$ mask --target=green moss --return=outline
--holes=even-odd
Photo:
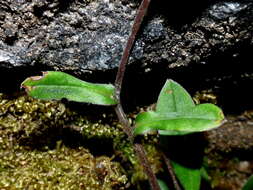
[[[115,145],[117,150],[120,150],[120,157],[121,155],[123,161],[129,162],[131,163],[130,167],[127,162],[125,165],[128,165],[127,171],[129,176],[131,176],[131,182],[132,184],[136,184],[141,181],[148,180],[148,179],[145,173],[141,164],[137,158],[131,145],[128,141],[120,139],[117,140],[120,142],[116,142]],[[146,136],[142,139],[142,143],[144,146],[149,162],[154,173],[156,173],[163,172],[162,161],[162,156],[157,147],[156,148],[157,142],[157,138],[158,137],[150,135],[152,136]]]
[[[80,146],[73,148],[65,146],[60,140],[53,143],[47,141],[57,139],[58,133],[49,134],[53,132],[59,132],[59,130],[51,130],[52,128],[57,129],[79,118],[78,114],[70,111],[62,104],[58,102],[40,101],[24,96],[19,97],[15,99],[9,99],[0,93],[0,189],[36,189],[40,190],[48,189],[52,190],[57,189],[65,190],[78,189],[103,189],[107,190],[115,188],[118,189],[123,189],[127,180],[122,168],[119,163],[111,161],[111,158],[104,156],[95,157],[86,149]],[[55,145],[53,148],[49,148],[51,144]],[[41,144],[40,149],[35,145]]]
[[[162,166],[162,157],[161,155],[157,150],[153,144],[148,144],[144,146],[146,151],[149,162],[151,165],[151,167],[154,172],[154,173],[158,173],[163,171]],[[138,183],[136,182],[146,180],[148,179],[146,175],[143,170],[142,165],[141,165],[138,160],[137,163],[134,164],[134,168],[132,176],[131,181],[133,184]]]
[[[69,190],[72,189],[110,189],[114,186],[123,186],[126,181],[126,176],[122,175],[120,171],[117,163],[113,162],[107,157],[102,157],[94,158],[85,148],[70,149],[63,146],[57,150],[49,150],[44,152],[34,151],[12,151],[7,153],[1,160],[0,187],[12,189],[63,189]]]
[[[217,96],[213,91],[212,89],[207,89],[209,90],[204,90],[196,92],[193,98],[196,104],[204,103],[208,103],[217,104]]]
[[[99,189],[124,189],[127,182],[126,174],[131,178],[131,182],[135,185],[138,181],[147,179],[138,160],[135,155],[132,147],[117,120],[112,113],[107,114],[101,113],[94,118],[87,115],[83,116],[68,108],[62,103],[55,101],[43,101],[34,99],[26,96],[10,97],[0,94],[0,189],[36,189],[40,190],[49,189]],[[111,155],[122,163],[114,162],[110,157],[104,156],[95,157],[85,148],[90,139],[100,142],[111,141]],[[161,156],[156,150],[155,146],[156,142],[156,137],[146,137],[143,138],[149,161],[152,163],[152,168],[156,173],[161,171]],[[98,146],[91,148],[103,150],[105,147]],[[97,145],[92,143],[88,147]],[[105,151],[104,154],[109,154]]]

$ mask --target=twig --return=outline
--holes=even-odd
[[[120,62],[115,82],[115,97],[118,102],[117,107],[116,105],[115,110],[120,122],[122,123],[124,132],[128,135],[129,140],[133,143],[134,143],[134,137],[132,128],[123,110],[121,103],[121,98],[120,98],[122,83],[124,77],[127,61],[128,63],[129,56],[136,37],[137,33],[138,32],[145,15],[148,9],[151,0],[143,0],[137,12],[136,18],[135,18],[133,26],[125,48],[122,56]],[[148,176],[150,185],[153,190],[160,190],[156,177],[151,168],[146,156],[145,151],[142,145],[140,144],[133,144],[136,153],[143,167],[145,172]]]
[[[179,185],[175,175],[170,161],[167,156],[163,153],[162,154],[162,155],[166,165],[171,178],[175,189],[177,190],[181,190],[180,186]]]

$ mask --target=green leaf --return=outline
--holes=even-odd
[[[210,183],[210,177],[207,171],[204,167],[205,166],[201,167],[200,171],[201,173],[201,178],[205,180],[205,181]]]
[[[65,98],[72,101],[89,103],[101,105],[113,105],[117,104],[114,98],[115,89],[113,85],[107,84],[99,84],[89,83],[78,79],[68,74],[61,72],[51,71],[43,72],[43,76],[35,76],[27,78],[21,85],[21,87],[25,88],[28,94],[29,95],[35,98],[47,100],[53,100],[51,99],[59,100]]]
[[[201,173],[200,169],[198,169],[186,167],[175,162],[172,162],[172,164],[174,171],[184,190],[199,190],[200,188],[201,177]]]
[[[158,181],[159,186],[161,190],[169,190],[168,186],[166,184],[163,180],[158,179],[157,181]]]
[[[190,109],[194,107],[194,103],[191,97],[188,92],[177,83],[176,82],[171,80],[167,80],[161,91],[159,96],[158,99],[156,107],[156,112],[162,114],[170,112],[179,112],[183,111],[187,109]]]
[[[242,190],[253,190],[253,175],[250,177],[249,177],[248,181],[246,183],[243,187]]]
[[[167,80],[165,84],[160,93],[157,104],[156,111],[151,111],[138,114],[136,121],[136,126],[134,130],[135,135],[146,133],[150,131],[158,131],[162,135],[182,135],[195,132],[199,132],[209,130],[217,127],[221,125],[224,119],[224,116],[221,109],[216,106],[212,104],[205,104],[195,105],[189,94],[184,90],[184,88],[177,83],[171,80]]]

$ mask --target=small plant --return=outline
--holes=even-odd
[[[213,129],[221,125],[224,119],[224,116],[220,108],[212,104],[205,104],[195,105],[191,97],[182,86],[172,80],[167,80],[159,95],[155,111],[141,113],[136,117],[135,126],[131,126],[122,108],[120,99],[122,82],[124,77],[125,69],[135,38],[150,3],[150,0],[143,0],[138,10],[130,36],[128,40],[121,59],[114,85],[104,84],[94,84],[83,81],[63,72],[49,71],[43,73],[43,76],[36,76],[27,78],[21,85],[29,95],[35,98],[49,100],[58,100],[65,98],[69,100],[107,106],[114,106],[115,110],[120,122],[122,123],[124,132],[127,134],[129,140],[132,144],[137,155],[149,179],[152,190],[167,189],[166,184],[157,180],[148,162],[144,149],[142,145],[134,141],[136,136],[152,131],[156,131],[161,135],[185,135],[191,133],[204,131]],[[200,169],[192,169],[181,165],[174,161],[170,164],[170,160],[164,155],[164,159],[167,166],[176,190],[181,189],[172,170],[172,165],[179,180],[182,187],[186,190],[199,190],[201,175]]]
[[[223,114],[220,108],[212,104],[203,104],[195,105],[192,99],[182,86],[171,80],[167,80],[159,95],[155,111],[144,112],[139,114],[136,119],[134,128],[131,128],[135,136],[143,134],[152,131],[158,131],[159,134],[164,135],[184,135],[189,133],[198,132],[209,130],[220,126],[224,118]],[[115,89],[113,85],[103,84],[95,84],[82,81],[68,74],[61,72],[47,71],[49,72],[43,72],[43,76],[37,76],[28,78],[20,85],[27,90],[27,94],[35,98],[47,100],[59,100],[63,98],[66,98],[73,101],[90,103],[100,105],[116,105],[117,101],[115,97]],[[195,190],[199,189],[200,181],[200,170],[187,168],[173,161],[172,165],[175,171],[175,173],[183,187],[187,190]]]
[[[144,112],[139,114],[136,120],[136,126],[134,130],[134,135],[142,134],[149,131],[158,131],[160,135],[183,135],[195,132],[199,132],[209,130],[219,126],[224,118],[223,114],[220,108],[212,104],[203,104],[195,105],[191,97],[182,86],[175,82],[171,80],[167,80],[165,84],[160,93],[157,103],[155,111]]]
[[[135,122],[136,124],[135,128],[133,129],[134,135],[138,135],[146,133],[150,131],[157,131],[161,135],[183,135],[196,132],[206,131],[220,126],[224,118],[224,116],[221,109],[212,104],[203,104],[195,105],[192,99],[185,89],[177,83],[171,80],[167,80],[159,95],[155,111],[143,112],[138,115]],[[31,96],[35,98],[47,100],[60,100],[64,98],[72,101],[90,103],[100,105],[116,105],[117,101],[115,97],[115,89],[113,85],[103,84],[95,84],[86,82],[78,79],[66,73],[54,71],[43,72],[43,76],[35,76],[27,78],[21,85],[21,87],[26,89],[26,92]]]

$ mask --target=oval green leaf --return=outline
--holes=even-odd
[[[172,162],[172,166],[176,175],[180,182],[180,183],[184,189],[185,190],[198,190],[200,189],[201,177],[201,173],[200,169],[196,168],[192,168],[186,167],[178,163],[174,162]]]
[[[158,113],[150,111],[151,112],[145,112],[138,115],[136,119],[136,126],[134,132],[136,135],[146,133],[150,131],[158,131],[162,135],[182,135],[195,132],[200,132],[213,129],[221,125],[224,118],[223,114],[220,108],[212,104],[201,104],[196,106],[191,110],[185,112],[179,113],[173,112],[166,115],[161,115]]]
[[[59,100],[65,98],[72,101],[89,103],[101,105],[113,105],[118,104],[114,98],[115,89],[113,85],[107,84],[96,84],[83,81],[63,72],[51,71],[43,72],[43,76],[36,76],[27,78],[21,85],[21,87],[25,88],[27,93],[31,96],[35,98],[47,100]]]
[[[212,104],[202,104],[195,106],[189,94],[177,83],[169,79],[165,84],[159,96],[157,104],[156,111],[152,111],[141,113],[137,116],[136,121],[136,126],[134,130],[134,134],[137,135],[149,132],[150,131],[158,131],[162,135],[184,135],[190,133],[196,132],[200,132],[213,129],[220,126],[224,120],[224,116],[220,108]]]

